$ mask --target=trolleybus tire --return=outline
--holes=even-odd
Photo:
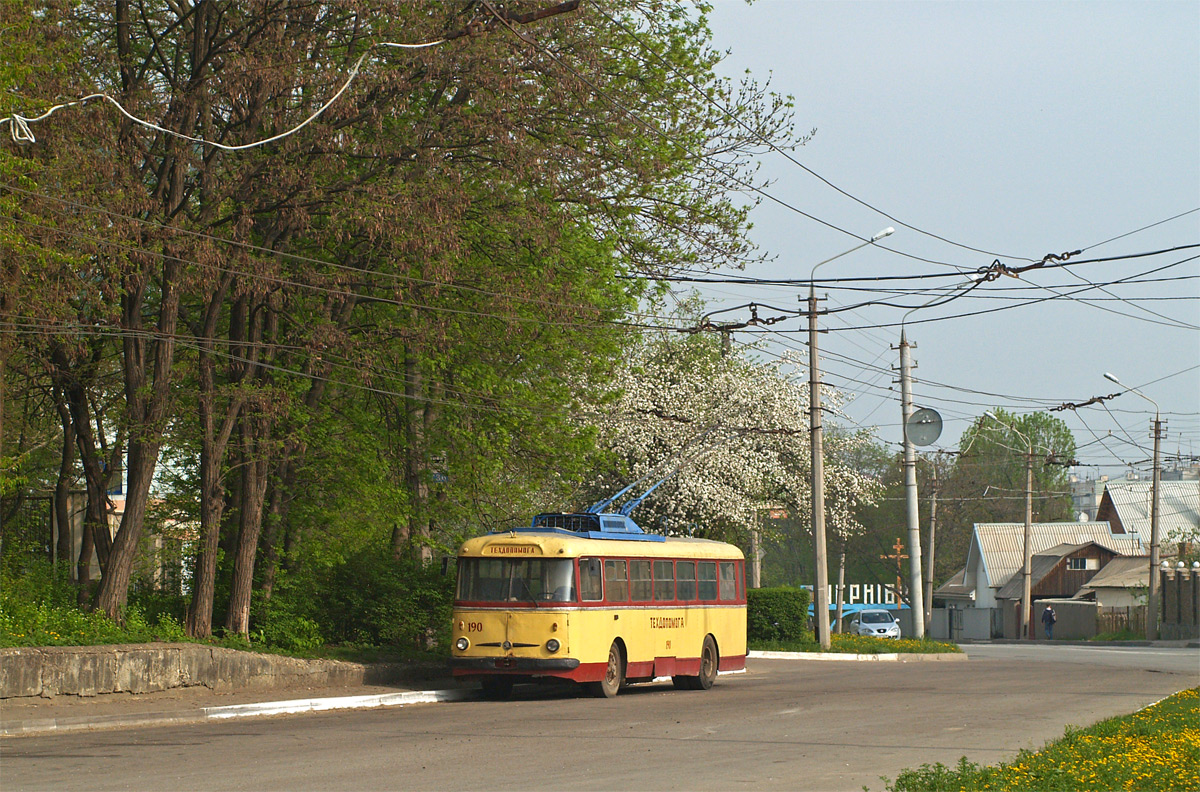
[[[715,639],[709,634],[704,641],[701,657],[700,673],[696,680],[696,689],[705,690],[711,689],[717,678],[719,665],[719,656]]]
[[[483,696],[486,698],[496,700],[503,700],[509,698],[512,692],[515,682],[513,678],[505,676],[489,676],[481,679],[481,685]]]
[[[620,643],[615,640],[610,647],[604,680],[589,683],[588,688],[594,696],[602,698],[611,698],[617,695],[624,683],[624,658]]]
[[[719,657],[715,640],[709,635],[705,638],[701,654],[700,673],[696,676],[673,676],[672,681],[674,688],[682,690],[707,690],[711,688],[716,680],[719,663]]]

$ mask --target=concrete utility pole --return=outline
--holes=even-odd
[[[1105,378],[1152,403],[1156,409],[1152,427],[1154,439],[1151,505],[1151,526],[1148,597],[1146,623],[1146,640],[1156,640],[1158,636],[1159,594],[1159,518],[1160,448],[1160,444],[1163,434],[1158,403],[1135,388],[1122,384],[1112,373],[1104,373]]]
[[[986,411],[985,415],[1018,435],[1027,444],[1026,463],[1026,480],[1022,576],[1023,574],[1022,595],[1018,617],[1018,636],[1032,640],[1033,634],[1028,628],[1030,624],[1031,594],[1031,543],[1032,501],[1033,481],[1032,476],[1033,444],[1028,437],[1013,426],[1001,420],[990,411]]]
[[[900,343],[900,353],[903,441],[907,523],[909,543],[910,571],[909,587],[915,638],[922,639],[925,633],[925,611],[921,576],[919,520],[915,447],[908,434],[908,422],[913,412],[911,385],[911,362],[910,345],[902,328]]]
[[[935,550],[938,485],[938,471],[937,456],[933,463],[928,555],[925,567],[925,592],[924,603],[925,607],[924,618],[926,635],[931,628]]]
[[[812,523],[814,542],[814,578],[813,599],[814,627],[817,641],[824,650],[831,647],[829,618],[828,583],[828,563],[825,524],[822,422],[820,403],[820,375],[818,350],[817,299],[815,293],[815,272],[822,265],[874,243],[895,232],[890,226],[862,244],[815,264],[810,273],[810,294],[808,300],[808,310],[810,389],[811,477]]]
[[[816,297],[810,280],[810,291],[808,315],[810,346],[810,417],[811,449],[810,478],[812,509],[812,524],[814,540],[814,625],[817,641],[823,649],[829,649],[831,645],[828,616],[828,565],[825,526],[822,422],[820,404],[820,382],[817,333]]]

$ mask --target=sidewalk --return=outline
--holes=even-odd
[[[212,720],[352,708],[395,706],[465,699],[476,696],[477,686],[446,679],[431,681],[427,689],[370,685],[220,692],[199,686],[142,694],[111,694],[88,697],[65,695],[49,698],[27,697],[7,699],[0,702],[0,737],[46,734],[63,731],[105,729],[138,726],[192,723]]]

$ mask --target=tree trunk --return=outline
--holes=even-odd
[[[163,260],[157,333],[152,345],[154,356],[152,381],[148,378],[146,368],[147,340],[141,331],[141,316],[145,301],[145,280],[137,274],[126,279],[126,290],[122,298],[123,327],[131,331],[123,335],[123,349],[127,422],[129,429],[126,499],[124,512],[101,583],[96,607],[115,619],[120,619],[127,600],[129,585],[140,542],[153,474],[156,467],[171,394],[171,371],[174,359],[174,340],[179,312],[178,278],[180,265],[177,259],[170,257]]]
[[[61,447],[60,468],[55,488],[54,509],[57,532],[55,555],[55,566],[57,570],[61,563],[65,569],[73,563],[73,541],[70,510],[70,488],[74,478],[75,450],[75,433],[66,399],[60,388],[54,387],[53,392],[55,406],[59,416],[63,434]]]
[[[245,409],[240,422],[242,439],[241,500],[239,507],[239,525],[229,606],[226,622],[226,629],[248,637],[255,560],[262,523],[262,514],[270,467],[266,445],[270,432],[270,422],[259,404]]]
[[[212,619],[216,582],[216,569],[225,499],[223,468],[228,442],[245,397],[240,392],[229,400],[220,428],[216,424],[216,367],[213,352],[217,321],[226,295],[232,282],[232,276],[226,273],[208,304],[203,325],[199,332],[198,381],[199,392],[198,417],[201,439],[200,466],[200,544],[193,571],[192,594],[186,618],[186,632],[192,638],[206,638],[212,635]]]

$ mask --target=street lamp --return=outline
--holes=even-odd
[[[1021,638],[1031,638],[1032,634],[1026,634],[1031,601],[1031,529],[1032,507],[1032,474],[1033,444],[1028,437],[1013,426],[1003,421],[989,410],[983,414],[1016,433],[1027,444],[1026,465],[1026,490],[1024,524],[1023,557],[1022,571],[1023,577],[1021,605],[1018,622]]]
[[[1156,409],[1153,425],[1153,462],[1151,508],[1151,527],[1149,567],[1150,573],[1148,596],[1146,626],[1146,636],[1149,641],[1157,639],[1158,625],[1159,574],[1158,570],[1159,546],[1159,519],[1160,443],[1162,433],[1161,428],[1160,411],[1158,403],[1137,389],[1120,382],[1116,376],[1106,372],[1103,376],[1110,381],[1143,398],[1152,403]]]
[[[828,576],[825,525],[822,426],[820,407],[820,381],[817,336],[817,302],[815,294],[815,273],[820,266],[873,244],[895,232],[895,228],[889,227],[874,235],[870,240],[820,262],[813,266],[810,274],[810,293],[808,301],[810,396],[812,521],[813,528],[815,565],[813,594],[814,622],[817,639],[823,649],[827,649],[831,646],[828,616]]]

